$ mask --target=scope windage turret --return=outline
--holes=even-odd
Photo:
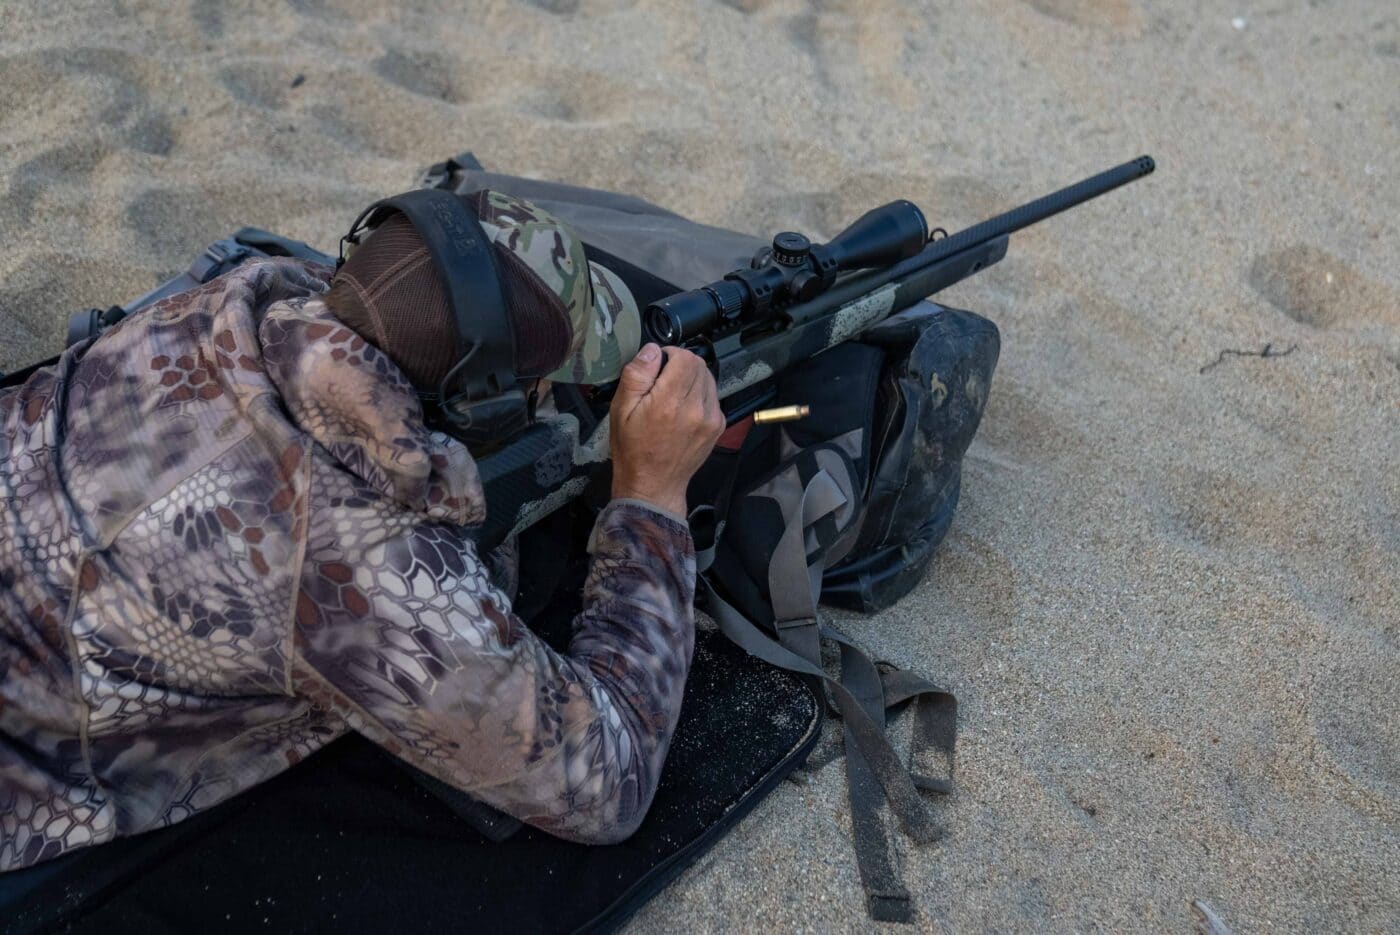
[[[918,253],[928,240],[928,225],[921,211],[911,202],[902,199],[867,212],[827,243],[814,245],[800,233],[782,232],[775,236],[771,247],[758,251],[751,269],[739,269],[708,285],[662,299],[646,307],[645,323],[653,339],[664,344],[679,344],[702,335],[765,319],[770,313],[791,302],[812,299],[834,283],[839,273],[862,269],[889,266]]]

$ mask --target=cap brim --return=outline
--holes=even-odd
[[[548,378],[554,382],[596,385],[614,382],[639,350],[641,339],[640,314],[635,299],[623,281],[609,270],[596,263],[589,263],[592,300],[587,330],[583,342]]]

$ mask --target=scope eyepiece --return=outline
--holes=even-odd
[[[659,303],[646,307],[644,324],[652,340],[661,345],[677,345],[684,341],[684,327],[681,319],[668,308]]]
[[[737,320],[744,310],[746,289],[741,283],[730,280],[720,280],[697,289],[670,296],[653,303],[647,307],[644,322],[653,339],[662,344],[679,344],[712,330],[721,325]]]

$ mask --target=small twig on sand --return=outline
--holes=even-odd
[[[1202,935],[1232,935],[1231,929],[1226,925],[1204,900],[1193,900],[1191,904],[1197,930]]]
[[[1279,351],[1274,349],[1272,343],[1266,343],[1260,351],[1233,349],[1226,349],[1221,351],[1215,360],[1200,368],[1199,372],[1203,374],[1221,363],[1227,356],[1273,358],[1288,356],[1299,348],[1297,344],[1290,345],[1286,350]]]

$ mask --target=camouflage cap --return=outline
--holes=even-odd
[[[546,377],[559,383],[600,384],[614,381],[638,350],[641,338],[640,314],[628,287],[612,272],[587,260],[582,242],[566,224],[533,203],[489,189],[467,197],[476,210],[487,236],[519,259],[562,304],[572,332],[568,352],[560,366]]]

